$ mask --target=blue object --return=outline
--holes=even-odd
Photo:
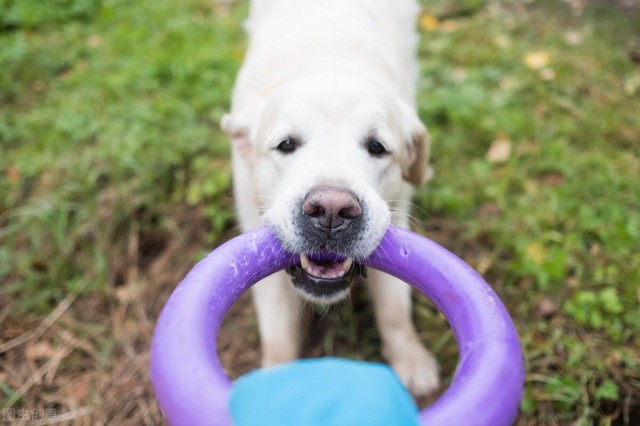
[[[231,390],[230,407],[234,425],[239,426],[348,426],[353,425],[384,426],[418,426],[418,410],[410,395],[390,368],[384,364],[361,362],[335,358],[301,360],[280,366],[255,371],[238,379]]]

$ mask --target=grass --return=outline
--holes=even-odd
[[[162,422],[147,380],[148,344],[154,321],[168,293],[201,254],[234,233],[227,144],[217,124],[228,107],[231,88],[246,45],[240,25],[248,9],[244,2],[181,1],[59,0],[45,4],[35,0],[0,0],[0,323],[0,402],[5,409],[50,409],[77,424],[155,424]],[[527,368],[527,386],[519,424],[633,424],[640,421],[640,123],[640,10],[596,3],[575,11],[562,1],[441,1],[426,2],[421,25],[419,110],[432,135],[435,179],[416,193],[417,229],[456,252],[485,276],[506,303],[520,331]],[[355,298],[352,306],[315,314],[306,353],[311,356],[334,354],[355,358],[380,359],[369,306]],[[255,367],[258,358],[256,327],[246,298],[225,323],[226,335],[243,332],[246,341],[221,336],[222,360],[233,375]],[[414,315],[422,333],[450,376],[455,366],[455,345],[443,319],[425,302],[418,299]]]

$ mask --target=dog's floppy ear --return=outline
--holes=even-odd
[[[252,153],[250,137],[248,125],[244,124],[241,120],[237,120],[236,117],[230,114],[225,114],[220,122],[222,130],[230,137],[234,150],[235,148],[246,161],[251,161]]]
[[[413,185],[418,186],[430,180],[433,175],[433,171],[429,163],[430,145],[430,140],[428,132],[426,128],[419,118],[415,110],[403,102],[401,108],[403,115],[403,122],[402,129],[406,152],[403,159],[403,178]]]

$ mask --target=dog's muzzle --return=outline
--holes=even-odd
[[[341,294],[345,295],[353,279],[365,275],[365,267],[354,262],[353,255],[364,228],[363,206],[354,193],[346,189],[332,186],[314,186],[301,202],[300,213],[296,218],[296,227],[302,237],[302,252],[300,256],[300,266],[292,268],[288,271],[292,276],[294,286],[312,298],[329,301],[337,300]]]
[[[346,293],[353,281],[358,278],[362,277],[366,277],[366,267],[358,263],[354,262],[352,258],[345,258],[332,253],[324,253],[322,254],[308,255],[304,254],[300,255],[301,261],[301,265],[287,269],[287,271],[292,277],[292,281],[294,286],[305,294],[317,300],[331,301],[336,300],[341,293]]]
[[[302,238],[302,248],[299,252],[314,253],[326,251],[348,254],[355,252],[355,243],[364,231],[365,226],[364,213],[364,207],[353,192],[346,189],[329,186],[315,186],[303,199],[300,208],[300,213],[294,218],[295,226]]]

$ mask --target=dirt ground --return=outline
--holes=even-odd
[[[156,403],[149,379],[149,351],[154,324],[168,296],[192,266],[195,258],[205,250],[200,238],[206,225],[198,216],[198,212],[187,209],[181,213],[184,233],[181,238],[166,240],[163,236],[131,235],[120,243],[112,258],[114,269],[107,290],[82,293],[82,288],[69,294],[45,318],[34,316],[29,320],[4,318],[0,336],[0,383],[19,390],[3,410],[3,424],[20,425],[44,424],[81,425],[164,425],[164,420]],[[367,296],[361,285],[357,285],[349,301],[341,305],[323,309],[309,305],[305,309],[306,340],[304,350],[304,357],[318,357],[332,355],[371,361],[381,361],[378,336]],[[258,367],[260,357],[259,340],[254,310],[250,295],[246,293],[232,308],[221,329],[218,343],[220,358],[228,375],[235,378]],[[455,349],[450,337],[438,343],[440,354],[450,352],[451,362],[443,364],[445,375],[450,375],[455,365]]]

